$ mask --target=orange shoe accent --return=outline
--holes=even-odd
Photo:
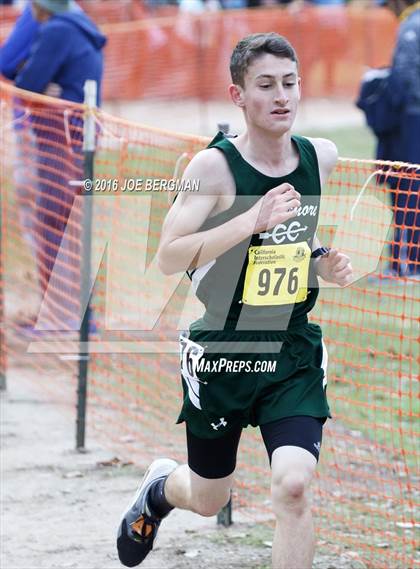
[[[153,527],[152,524],[148,523],[145,519],[143,515],[141,515],[138,519],[131,524],[131,528],[140,536],[145,539],[149,538],[153,531]]]

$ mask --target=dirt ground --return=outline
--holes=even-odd
[[[63,398],[54,400],[35,386],[33,378],[21,368],[9,374],[7,391],[1,394],[1,434],[2,442],[1,481],[2,509],[1,513],[2,541],[0,565],[5,569],[71,568],[90,569],[112,569],[120,567],[115,548],[115,533],[120,515],[129,501],[142,474],[136,466],[99,466],[114,457],[110,451],[96,444],[90,435],[88,452],[82,454],[74,450],[74,410],[72,402],[64,402]],[[271,528],[239,519],[235,513],[234,524],[228,529],[218,527],[215,518],[204,518],[184,511],[174,511],[162,525],[155,549],[142,566],[146,569],[197,569],[216,568],[269,569]],[[361,569],[365,567],[352,551],[318,554],[314,565],[315,569]]]

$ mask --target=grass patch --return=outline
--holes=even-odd
[[[317,129],[305,131],[303,134],[310,137],[318,137],[330,139],[337,145],[339,156],[351,158],[358,158],[363,160],[375,158],[376,140],[372,132],[367,127],[351,127],[332,129]]]

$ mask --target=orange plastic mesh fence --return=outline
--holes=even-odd
[[[390,64],[397,26],[396,20],[388,10],[379,8],[308,7],[295,11],[281,8],[269,9],[222,11],[197,15],[183,13],[163,18],[124,18],[132,9],[127,1],[123,3],[114,19],[110,16],[115,2],[107,2],[108,17],[104,19],[100,10],[100,2],[87,2],[86,7],[108,37],[105,53],[105,70],[103,88],[104,100],[112,100],[154,98],[168,99],[197,98],[201,100],[221,99],[230,81],[228,72],[230,54],[237,41],[247,34],[265,31],[276,31],[287,37],[295,47],[299,57],[301,73],[304,78],[303,97],[356,96],[361,77],[367,67],[378,67]],[[5,38],[10,28],[10,24],[0,27],[0,41]]]
[[[196,15],[181,14],[176,17],[163,19],[146,19],[140,22],[109,24],[102,28],[108,36],[104,96],[109,99],[133,99],[150,97],[171,98],[189,97],[203,99],[220,99],[230,81],[228,72],[230,54],[237,41],[247,34],[270,30],[278,32],[287,37],[297,50],[304,82],[303,95],[307,97],[320,96],[355,96],[362,75],[366,66],[389,65],[396,32],[396,21],[386,9],[363,10],[308,7],[296,12],[283,9],[237,10]]]
[[[314,494],[319,544],[338,555],[348,550],[369,567],[414,567],[415,561],[416,503],[418,499],[418,429],[418,343],[418,233],[413,233],[413,218],[419,215],[419,203],[407,202],[407,195],[419,196],[420,166],[341,159],[323,193],[319,234],[322,243],[339,247],[351,256],[358,280],[347,289],[323,288],[312,319],[321,323],[329,353],[328,393],[334,420],[327,423]],[[92,337],[89,376],[87,431],[117,453],[145,467],[151,458],[164,454],[185,461],[184,427],[175,425],[181,397],[178,354],[178,333],[202,312],[185,275],[163,276],[156,265],[155,255],[163,219],[168,208],[168,191],[145,191],[146,185],[179,176],[192,155],[207,144],[205,139],[147,128],[98,112],[92,250],[92,271],[96,278],[92,296],[94,333]],[[68,191],[73,198],[78,187],[67,183],[80,178],[80,150],[82,107],[18,92],[4,85],[1,97],[2,121],[2,222],[3,266],[1,287],[5,294],[5,329],[8,366],[17,381],[20,374],[30,375],[39,388],[67,401],[75,396],[77,340],[78,313],[81,219],[85,197],[80,197],[74,211],[68,216]],[[268,463],[258,431],[247,428],[241,443],[233,508],[270,524]],[[29,316],[38,314],[45,286],[52,287],[41,311],[40,325],[62,331],[32,330]],[[68,233],[57,255],[56,245],[68,217]],[[132,193],[127,189],[141,180],[142,191]]]

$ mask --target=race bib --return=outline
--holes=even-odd
[[[294,244],[253,246],[248,248],[248,265],[246,273],[242,301],[246,304],[257,306],[294,304],[304,301],[307,297],[308,276],[311,250],[306,241]]]

